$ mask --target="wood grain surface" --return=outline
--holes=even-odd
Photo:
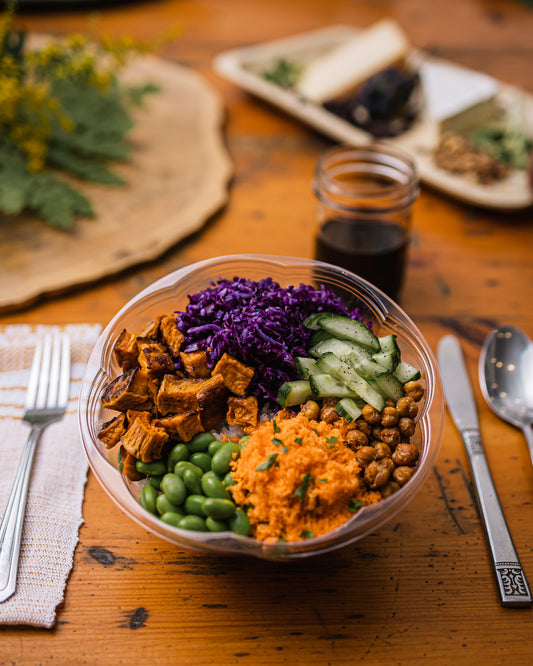
[[[531,609],[504,609],[499,606],[486,544],[475,505],[467,460],[457,432],[447,415],[440,451],[428,481],[412,502],[389,524],[353,545],[329,555],[288,564],[205,556],[176,548],[153,537],[121,514],[90,475],[84,505],[84,519],[74,564],[55,628],[49,631],[5,626],[0,628],[0,664],[320,664],[530,664],[533,644]],[[220,93],[226,108],[225,138],[235,170],[227,205],[200,231],[145,266],[1,317],[0,323],[106,322],[126,301],[153,280],[188,263],[226,253],[261,252],[312,257],[315,206],[310,186],[315,160],[332,142],[216,76],[210,64],[218,52],[339,22],[364,27],[387,15],[400,22],[415,45],[533,92],[533,9],[518,0],[453,0],[443,3],[409,0],[370,2],[362,0],[157,0],[123,5],[103,10],[26,13],[18,19],[32,30],[64,33],[90,25],[100,33],[155,38],[171,25],[181,25],[181,37],[157,55],[200,73]],[[475,377],[482,340],[495,324],[516,324],[533,337],[532,282],[533,217],[531,211],[508,215],[474,209],[424,188],[414,208],[414,236],[401,304],[419,326],[434,350],[441,335],[454,332],[460,338],[477,401],[488,459],[507,520],[529,581],[533,584],[533,472],[523,434],[502,422],[485,406]]]

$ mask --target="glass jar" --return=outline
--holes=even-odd
[[[412,205],[419,192],[418,179],[415,165],[411,158],[397,149],[378,144],[357,147],[343,146],[329,150],[319,158],[316,167],[313,188],[318,201],[317,211],[318,227],[315,237],[315,258],[344,268],[367,280],[396,300],[402,286],[411,234],[411,217]]]

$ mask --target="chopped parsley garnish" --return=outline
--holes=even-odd
[[[321,478],[323,479],[319,479],[319,482],[327,483],[328,481],[328,479],[326,478]]]
[[[337,436],[326,436],[325,438],[328,443],[333,444],[337,442],[338,438]]]
[[[294,497],[298,498],[303,504],[306,492],[311,489],[312,485],[314,481],[314,477],[307,473],[303,477],[301,484],[294,493]]]
[[[283,454],[286,453],[289,449],[289,447],[285,446],[282,448],[282,452]]]
[[[279,433],[280,431],[280,429],[275,419],[272,419],[273,429],[274,433]]]
[[[277,446],[284,443],[283,442],[281,439],[275,437],[273,438],[272,439],[272,443],[276,446]]]
[[[309,530],[303,529],[299,536],[302,538],[309,539],[313,537],[314,536],[314,532]]]
[[[279,454],[275,453],[273,454],[268,456],[266,461],[265,461],[256,467],[256,471],[267,471],[275,464],[277,465],[276,459],[278,455]]]
[[[297,437],[296,439],[295,437],[295,442],[300,445],[303,443],[303,438],[301,437]]]
[[[357,500],[351,499],[353,500],[350,500],[348,508],[350,512],[356,512],[363,506],[363,502]]]

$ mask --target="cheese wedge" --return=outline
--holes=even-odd
[[[387,19],[379,22],[310,63],[303,72],[296,86],[297,92],[307,100],[318,103],[334,99],[356,87],[372,76],[389,67],[400,62],[408,55],[410,48],[408,39],[396,23]]]
[[[498,85],[495,79],[485,74],[449,63],[427,62],[420,67],[420,75],[428,116],[438,123],[441,132],[448,131],[463,133],[476,129],[491,120],[497,110],[496,97],[498,90]]]

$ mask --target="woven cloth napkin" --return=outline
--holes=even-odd
[[[78,432],[76,409],[81,380],[89,356],[101,328],[96,325],[81,324],[62,327],[71,337],[71,381],[69,405],[64,419],[45,428],[37,448],[31,476],[24,523],[16,591],[12,597],[0,605],[0,624],[22,624],[50,628],[55,622],[57,606],[63,599],[68,576],[72,567],[74,550],[78,541],[78,532],[82,522],[82,504],[88,466]],[[0,328],[0,453],[1,457],[0,516],[3,516],[22,451],[30,431],[29,426],[21,420],[32,359],[37,339],[61,327],[14,325]]]

